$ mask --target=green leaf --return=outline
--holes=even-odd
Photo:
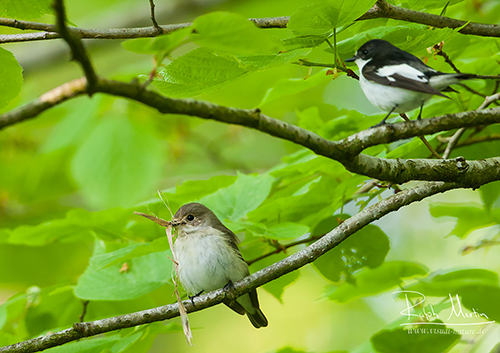
[[[5,305],[1,305],[0,308],[0,330],[3,328],[7,321],[7,309]]]
[[[90,265],[93,271],[96,271],[109,266],[116,265],[120,265],[134,258],[157,252],[165,252],[168,248],[168,242],[166,236],[165,237],[157,239],[150,243],[136,243],[112,252],[93,256],[90,260]]]
[[[324,277],[331,281],[336,282],[340,281],[343,274],[349,282],[355,272],[364,267],[375,268],[383,264],[390,247],[388,236],[379,227],[372,225],[368,225],[322,256],[312,263],[313,267],[319,271]],[[350,217],[347,215],[337,215],[326,219],[319,223],[313,231],[313,235],[319,236],[325,234],[339,225],[338,220],[344,220]]]
[[[52,12],[52,0],[9,0],[5,1],[0,1],[0,17],[4,17],[13,18],[19,20],[32,20],[40,18],[42,15],[47,14]]]
[[[325,37],[320,35],[309,35],[307,36],[302,36],[286,38],[282,40],[282,44],[287,50],[291,50],[303,48],[312,48],[320,45],[325,42]]]
[[[399,328],[391,330],[382,330],[373,335],[370,340],[374,348],[381,353],[391,353],[395,352],[404,353],[419,353],[423,352],[430,353],[440,353],[448,351],[448,349],[459,342],[461,335],[455,331],[443,325],[435,325],[422,325],[421,327],[410,330]],[[444,331],[447,334],[437,334]]]
[[[441,0],[408,0],[408,2],[406,3],[408,8],[418,11],[426,9],[426,10],[435,9],[437,8],[440,9],[444,8],[445,5],[448,4],[448,6],[454,5],[463,1],[465,0],[449,0],[445,1]]]
[[[1,76],[0,85],[0,109],[4,107],[13,99],[19,95],[23,82],[23,70],[12,53],[0,47],[0,78]]]
[[[0,330],[6,327],[10,324],[16,323],[17,320],[25,314],[26,309],[28,306],[28,297],[26,293],[21,293],[13,296],[0,305]]]
[[[356,286],[346,282],[339,286],[331,286],[326,294],[330,300],[345,302],[361,297],[375,295],[393,288],[403,283],[403,279],[426,275],[428,270],[422,265],[414,262],[394,261],[392,262],[385,262],[380,266],[374,269],[365,268],[359,271],[353,276],[355,280]]]
[[[126,117],[120,116],[110,116],[102,119],[94,130],[77,151],[72,161],[71,170],[77,184],[88,201],[96,207],[127,207],[131,206],[142,198],[154,192],[160,175],[162,162],[160,142],[139,125],[134,123]]]
[[[330,77],[326,76],[326,70],[322,70],[317,73],[311,76],[306,79],[302,78],[291,78],[283,79],[275,83],[266,93],[263,99],[259,104],[259,107],[274,100],[296,94],[304,91],[311,88],[327,82],[331,81]]]
[[[477,205],[470,203],[465,204],[449,203],[432,203],[430,206],[430,212],[432,216],[436,218],[445,217],[452,217],[457,219],[457,222],[454,228],[447,236],[454,235],[460,238],[466,238],[473,230],[489,226],[495,223],[481,205]]]
[[[285,290],[288,286],[292,284],[298,279],[300,275],[300,271],[293,271],[283,276],[264,285],[263,288],[277,299],[281,303],[283,303],[283,299],[282,297]],[[273,264],[287,257],[288,255],[281,253],[261,260],[255,263],[251,266],[252,270],[251,272],[255,272]]]
[[[296,36],[319,36],[327,39],[333,32],[335,28],[336,28],[341,6],[344,1],[340,1],[336,3],[330,2],[326,2],[309,5],[301,8],[291,16],[287,26]]]
[[[236,182],[226,188],[220,189],[215,193],[201,198],[200,202],[208,207],[220,218],[236,221],[246,216],[248,212],[252,211],[258,207],[267,197],[274,181],[273,177],[267,174],[253,175],[238,174]]]
[[[134,345],[136,342],[144,340],[145,336],[148,336],[147,332],[143,329],[125,336],[121,335],[121,336],[113,346],[111,350],[112,353],[117,353],[125,351],[128,348]],[[139,350],[135,350],[133,351],[139,352]]]
[[[307,352],[303,350],[299,350],[292,347],[284,347],[277,350],[271,351],[268,353],[307,353]]]
[[[414,24],[409,25],[395,26],[387,26],[377,27],[357,34],[347,39],[337,43],[337,52],[339,56],[346,59],[352,57],[358,48],[366,42],[372,39],[382,39],[387,41],[401,49],[409,52],[415,54],[419,51],[423,52],[429,47],[442,41],[449,40],[456,35],[460,35],[455,31],[448,28],[442,29],[434,28],[431,32],[427,26]],[[329,47],[326,51],[332,51]]]
[[[361,16],[365,14],[371,7],[373,7],[376,1],[370,0],[344,0],[342,3],[339,19],[337,24],[337,28],[343,26],[347,25],[353,22]],[[332,3],[336,4],[340,2],[336,0]]]
[[[486,184],[480,187],[479,191],[480,191],[481,198],[485,206],[489,211],[492,207],[496,208],[500,208],[500,181],[490,183]]]
[[[261,70],[284,65],[306,55],[310,52],[310,49],[300,49],[288,52],[273,54],[245,55],[231,55],[227,53],[216,52],[202,47],[191,51],[175,59],[163,70],[159,72],[159,77],[152,82],[158,90],[164,94],[173,97],[191,97],[214,90],[243,77],[252,71]]]
[[[154,290],[165,284],[170,283],[170,276],[172,269],[172,263],[168,256],[172,257],[170,250],[161,252],[157,252],[127,260],[128,271],[120,271],[123,264],[110,265],[102,268],[103,264],[111,263],[120,257],[124,256],[130,249],[125,250],[121,249],[104,254],[103,250],[96,241],[96,249],[91,259],[89,266],[80,277],[74,290],[75,294],[78,298],[89,300],[125,300],[137,298]],[[133,251],[136,247],[135,245],[131,245]]]
[[[276,54],[268,54],[246,55],[238,55],[234,56],[239,60],[241,66],[246,68],[250,70],[262,70],[277,67],[279,67],[294,61],[307,55],[312,51],[309,47],[300,49],[283,52]]]
[[[297,223],[289,222],[284,222],[273,225],[269,227],[264,235],[267,238],[278,240],[288,240],[295,239],[308,233],[309,231],[309,227]]]
[[[163,94],[173,97],[191,97],[215,89],[244,76],[248,74],[249,70],[240,66],[240,62],[235,57],[214,52],[205,48],[198,48],[187,53],[175,59],[163,70],[159,72],[159,78],[152,81],[153,85]]]
[[[93,338],[72,342],[61,346],[50,348],[45,352],[52,353],[83,353],[104,352],[109,351],[114,344],[118,342],[121,337],[118,333],[110,336]]]
[[[17,227],[10,232],[8,243],[15,244],[21,244],[31,246],[40,246],[55,242],[65,243],[92,240],[95,235],[104,238],[121,238],[123,230],[128,221],[131,212],[120,209],[114,209],[98,212],[90,212],[85,210],[73,209],[66,214],[65,218],[48,221],[37,225],[32,226],[26,225]]]
[[[237,14],[226,12],[213,12],[196,18],[193,22],[196,31],[190,36],[193,41],[200,45],[217,51],[228,52],[234,54],[243,54],[264,53],[273,51],[278,52],[277,42],[269,35],[270,31],[264,31],[256,27],[253,23],[242,16]]]
[[[460,270],[438,271],[431,273],[428,277],[418,279],[418,281],[413,284],[406,286],[404,290],[420,292],[427,296],[441,296],[446,297],[450,294],[455,294],[458,288],[466,286],[483,286],[487,285],[494,286],[498,285],[499,279],[497,273],[484,269],[462,269]]]
[[[167,34],[152,38],[140,38],[132,39],[122,42],[122,47],[127,50],[135,53],[152,55],[161,52],[168,54],[181,45],[187,37],[192,31],[192,27],[186,27]]]
[[[71,285],[55,288],[45,288],[40,291],[35,299],[26,309],[26,314],[25,318],[26,328],[28,330],[30,337],[35,337],[50,331],[56,331],[61,327],[69,327],[77,320],[82,311],[82,302],[75,297]]]
[[[55,125],[48,138],[40,149],[45,153],[49,153],[71,146],[78,146],[84,138],[86,138],[98,122],[99,110],[104,100],[99,96],[95,96],[91,99],[88,97],[82,97],[71,102],[71,110],[67,111],[60,108],[64,114],[61,120]]]
[[[323,120],[321,119],[318,107],[314,106],[315,107],[310,107],[302,111],[297,111],[295,112],[298,118],[298,126],[315,133],[319,133],[325,124]]]
[[[329,37],[335,29],[348,24],[354,21],[372,7],[375,1],[371,0],[339,0],[335,1],[328,1],[306,6],[301,8],[291,16],[287,27],[293,31],[296,36],[321,36],[325,38]]]
[[[500,304],[498,300],[500,297],[500,286],[481,284],[479,285],[472,285],[461,288],[456,293],[461,297],[463,305],[473,312],[478,313],[479,317],[489,321],[494,320],[498,323],[500,320]],[[459,311],[459,307],[454,310]]]
[[[220,175],[204,180],[188,180],[177,186],[171,189],[162,191],[162,195],[167,198],[172,207],[172,211],[176,209],[174,205],[179,207],[186,203],[199,200],[202,197],[213,193],[220,189],[228,186],[232,184],[236,181],[237,177],[233,175]],[[158,197],[140,203],[139,206],[145,205],[149,208],[155,208],[159,206],[163,207],[163,201]]]
[[[283,222],[291,222],[300,223],[304,225],[313,226],[318,222],[334,213],[357,189],[356,185],[360,183],[360,179],[353,176],[333,161],[320,157],[306,156],[304,160],[289,165],[273,172],[273,176],[286,180],[291,183],[292,192],[285,188],[269,198],[257,209],[248,215],[250,221],[257,223],[264,223],[268,225],[277,224]],[[313,179],[305,179],[307,175],[311,175],[315,179],[319,178],[316,173],[326,173],[321,178],[307,185],[307,189],[300,190]]]
[[[409,158],[412,156],[419,155],[426,156],[429,150],[424,146],[419,138],[413,138],[412,140],[406,141],[402,143],[398,141],[394,143],[394,145],[390,146],[394,149],[386,154],[386,158],[394,158],[392,159],[401,158]],[[430,144],[436,146],[437,141],[436,140],[437,136],[441,135],[443,133],[437,133],[426,137]]]

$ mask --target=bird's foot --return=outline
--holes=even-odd
[[[374,128],[386,125],[392,125],[387,123],[386,124],[385,118],[384,120],[377,124],[370,127],[370,128]]]
[[[196,294],[192,296],[187,295],[189,296],[188,297],[190,300],[193,306],[195,307],[194,301],[194,297],[195,298],[201,295],[204,291],[205,290],[202,290]]]
[[[233,289],[234,288],[233,283],[230,279],[228,282],[223,288],[224,291],[228,291]]]

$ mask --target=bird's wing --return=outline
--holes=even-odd
[[[365,65],[362,71],[363,76],[368,80],[382,85],[401,88],[403,89],[436,95],[446,97],[446,96],[429,85],[429,78],[433,73],[426,74],[407,64],[399,64],[397,65],[390,65],[378,69],[374,66],[369,65]]]

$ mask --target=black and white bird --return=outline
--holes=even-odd
[[[462,73],[445,73],[437,71],[428,66],[415,56],[398,48],[385,40],[375,39],[364,43],[352,58],[345,60],[347,62],[355,62],[359,69],[359,77],[360,85],[367,99],[375,106],[390,113],[376,126],[385,124],[386,119],[394,112],[399,113],[404,113],[420,107],[418,119],[421,119],[423,105],[434,95],[450,98],[441,93],[441,91],[455,91],[448,86],[464,80],[477,78],[488,79],[499,79],[499,76],[485,76]]]

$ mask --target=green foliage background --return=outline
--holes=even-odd
[[[249,260],[274,250],[278,244],[325,234],[349,216],[392,193],[376,188],[365,194],[355,194],[367,178],[349,173],[340,165],[294,145],[248,129],[184,116],[162,115],[134,102],[102,95],[71,100],[48,111],[37,118],[0,131],[0,304],[0,347],[72,326],[82,311],[82,300],[90,300],[85,320],[105,318],[174,302],[168,246],[161,228],[133,215],[133,211],[150,212],[169,220],[170,214],[156,196],[156,190],[162,189],[173,211],[190,200],[205,203],[240,237],[243,256]],[[180,352],[184,351],[253,352],[414,352],[487,352],[498,342],[498,324],[487,325],[483,334],[410,335],[399,326],[406,318],[399,313],[407,306],[403,297],[392,293],[403,288],[424,293],[444,320],[452,308],[447,294],[459,295],[464,307],[486,313],[491,320],[500,321],[499,256],[495,244],[499,239],[500,182],[472,191],[453,191],[404,208],[367,227],[312,264],[259,288],[261,306],[271,324],[259,331],[222,305],[190,315],[196,347],[187,348],[177,320],[130,329],[53,348],[47,352]],[[427,48],[444,40],[444,50],[464,73],[498,74],[500,40],[460,34],[450,29],[435,29],[396,20],[378,19],[351,23],[375,3],[367,0],[320,2],[306,7],[301,0],[200,2],[156,1],[161,23],[194,21],[192,28],[153,39],[84,41],[100,75],[126,81],[139,77],[142,81],[162,61],[152,87],[171,97],[192,97],[238,108],[259,108],[267,115],[293,123],[331,139],[338,140],[376,124],[383,117],[363,96],[356,81],[342,74],[334,80],[322,68],[311,69],[293,63],[301,58],[324,63],[334,63],[332,49],[323,41],[337,29],[336,55],[345,60],[366,40],[381,37],[425,59],[437,70],[451,71],[443,59],[428,53]],[[0,110],[9,111],[82,74],[77,66],[68,62],[67,48],[60,40],[3,45],[0,49]],[[67,2],[68,19],[79,28],[149,26],[149,1],[71,0]],[[453,1],[447,9],[446,16],[484,23],[500,23],[500,2],[482,1]],[[435,98],[424,108],[424,117],[475,109],[484,99],[462,89],[449,100]],[[49,2],[22,0],[23,6],[12,6],[13,1],[1,1],[1,16],[54,23]],[[370,155],[392,158],[429,157],[418,138],[368,149]],[[453,154],[475,159],[498,155],[500,143],[494,141],[457,149]],[[257,29],[246,18],[293,15],[287,29]],[[439,15],[446,1],[407,1],[394,4]],[[287,256],[279,253],[250,266],[252,273]],[[493,82],[470,82],[475,90],[491,95]],[[478,136],[499,133],[498,125],[485,128]],[[449,132],[428,137],[434,146]],[[1,26],[1,33],[18,33]],[[299,250],[303,245],[288,249],[287,254]],[[130,271],[119,272],[125,262]]]

